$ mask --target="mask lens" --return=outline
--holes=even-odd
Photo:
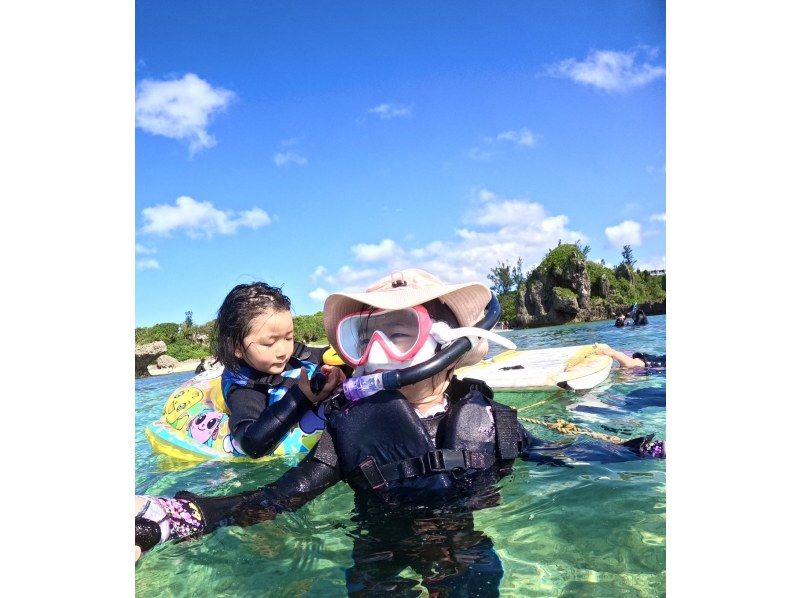
[[[410,308],[401,310],[365,312],[347,316],[341,321],[337,329],[339,345],[350,361],[357,363],[363,358],[374,338],[378,339],[390,355],[396,359],[401,359],[418,344],[422,333],[420,314],[417,310]]]

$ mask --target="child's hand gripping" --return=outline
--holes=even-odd
[[[317,404],[328,397],[333,391],[344,383],[346,379],[344,372],[339,367],[328,365],[321,365],[317,370],[311,380],[309,380],[306,368],[302,368],[300,376],[298,380],[298,385],[303,393],[313,404]]]

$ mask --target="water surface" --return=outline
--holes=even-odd
[[[513,474],[500,481],[500,505],[474,512],[475,527],[491,539],[505,569],[500,588],[501,596],[665,596],[666,555],[665,538],[666,496],[665,460],[638,460],[621,463],[588,463],[571,468],[546,466],[516,461]],[[352,491],[342,482],[296,512],[279,516],[276,520],[246,528],[221,529],[199,540],[159,546],[142,558],[136,569],[137,596],[225,596],[346,595],[344,571],[352,565]],[[666,376],[662,373],[636,374],[615,369],[604,383],[590,390],[497,394],[496,398],[519,409],[519,416],[543,419],[562,418],[590,429],[627,438],[653,432],[665,439]],[[296,461],[294,457],[258,463],[210,462],[189,466],[153,453],[142,431],[145,425],[159,417],[166,397],[192,373],[185,373],[136,380],[136,492],[169,495],[183,489],[210,494],[226,494],[254,488],[272,481]],[[609,321],[505,332],[522,350],[603,342],[626,352],[665,353],[666,316],[653,316],[647,326],[617,328]],[[560,435],[532,424],[525,424],[534,435],[556,440]],[[411,594],[428,594],[419,584]],[[411,580],[419,578],[409,569],[403,574]],[[491,355],[503,350],[493,344]]]

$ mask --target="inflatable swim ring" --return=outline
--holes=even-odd
[[[202,461],[213,459],[240,460],[254,460],[240,450],[229,430],[229,411],[225,403],[221,387],[222,365],[196,375],[179,386],[166,401],[161,418],[145,427],[145,435],[155,451],[181,460]],[[321,433],[321,425],[314,430],[316,424],[306,425],[307,416],[315,417],[310,411],[301,421],[299,426],[294,427],[282,438],[274,453],[263,458],[308,452],[317,442]],[[309,368],[309,376],[313,374],[313,368]],[[306,433],[303,428],[314,431]]]

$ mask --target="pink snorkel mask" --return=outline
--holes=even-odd
[[[350,314],[342,318],[336,329],[337,339],[342,357],[354,366],[365,366],[369,369],[397,369],[407,367],[422,360],[430,358],[435,352],[437,343],[430,335],[432,322],[426,309],[421,305],[397,310],[381,310],[373,308]]]

